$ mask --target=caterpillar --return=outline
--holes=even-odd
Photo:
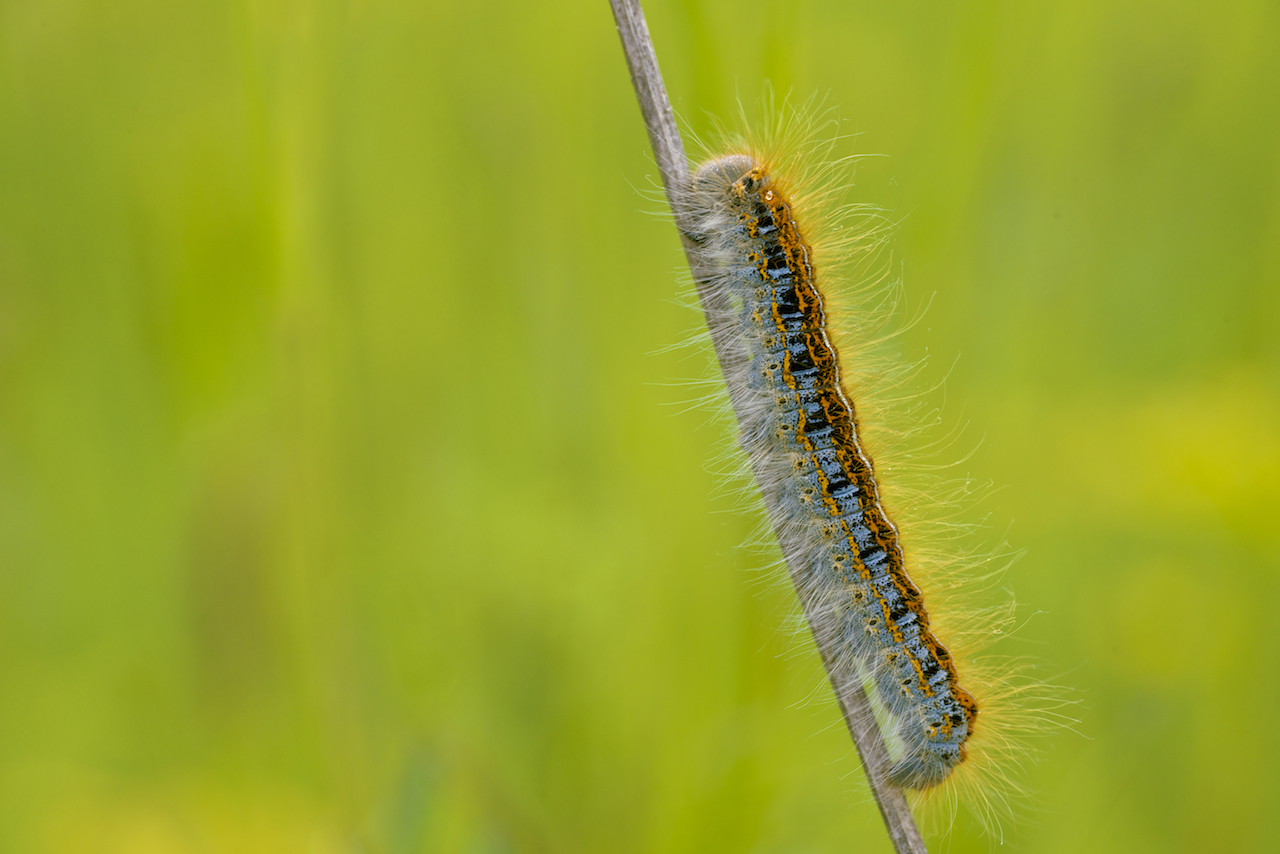
[[[712,287],[728,298],[733,345],[741,351],[725,363],[726,381],[743,389],[742,440],[784,543],[793,544],[787,559],[819,644],[840,651],[831,665],[833,679],[871,682],[902,752],[888,772],[889,780],[902,788],[927,789],[941,783],[967,756],[966,744],[978,725],[979,704],[962,684],[951,654],[934,634],[922,594],[908,574],[898,530],[882,504],[874,466],[861,441],[857,411],[843,379],[838,355],[828,332],[827,312],[810,246],[800,229],[784,184],[752,155],[733,154],[708,161],[696,170],[684,201],[692,238],[711,274]]]

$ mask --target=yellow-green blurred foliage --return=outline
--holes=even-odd
[[[705,357],[665,351],[700,320],[672,300],[683,258],[652,194],[655,173],[606,2],[5,0],[0,3],[0,850],[19,852],[814,852],[888,849],[814,655],[788,625],[792,594],[752,571],[764,558],[738,549],[757,523],[707,473],[720,430],[681,405],[700,392],[667,384],[702,375]],[[964,471],[1004,487],[971,514],[1027,552],[1002,582],[1024,604],[1019,641],[1082,700],[1079,726],[1047,740],[1008,846],[1025,851],[1259,851],[1280,849],[1277,627],[1280,616],[1280,11],[1273,2],[868,3],[650,0],[650,24],[677,108],[698,133],[763,91],[824,94],[852,135],[839,151],[886,154],[859,164],[855,199],[893,210],[893,267],[925,319],[897,342],[905,359],[931,358],[924,384],[950,424],[969,423],[955,455],[983,439]],[[990,848],[965,815],[945,842],[953,852]]]

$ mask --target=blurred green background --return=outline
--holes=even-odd
[[[707,471],[722,432],[703,412],[683,412],[706,355],[666,351],[700,321],[673,301],[683,257],[652,193],[656,176],[606,2],[3,0],[0,4],[0,850],[19,852],[816,852],[889,850],[814,654],[789,626],[792,594],[754,571],[764,558],[738,548],[757,525]],[[980,448],[966,469],[1003,487],[972,515],[1027,552],[1005,578],[1029,621],[1018,638],[1077,694],[1080,724],[1047,740],[1005,847],[1021,851],[1263,851],[1280,849],[1280,735],[1269,715],[1280,703],[1280,154],[1280,12],[1275,3],[912,3],[649,0],[649,20],[677,110],[700,133],[762,90],[825,95],[861,154],[855,197],[893,211],[893,265],[925,318],[898,341],[904,359],[931,358],[923,385]],[[995,844],[962,814],[939,850],[986,851]]]

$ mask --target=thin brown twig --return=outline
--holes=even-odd
[[[610,0],[630,73],[669,203],[689,181],[690,173],[682,141],[662,78],[639,0]],[[902,790],[888,782],[884,772],[889,766],[889,756],[862,684],[836,679],[832,667],[836,651],[823,648],[822,633],[813,632],[846,723],[867,774],[868,781],[897,854],[928,854]],[[722,319],[732,316],[720,302],[725,298],[709,286],[709,274],[688,235],[691,224],[683,221],[680,205],[671,204],[722,371],[729,353],[729,330]],[[796,554],[798,549],[789,548],[784,528],[775,527],[784,555]],[[743,402],[730,385],[731,402],[736,413],[742,413]],[[812,629],[818,614],[806,614]],[[782,514],[770,513],[771,518],[782,518]],[[791,568],[793,578],[798,576],[795,566]]]

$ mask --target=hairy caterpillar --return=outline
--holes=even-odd
[[[831,244],[810,237],[809,201],[835,192],[827,183],[794,192],[789,169],[799,157],[769,157],[770,147],[747,142],[705,161],[673,199],[699,280],[708,287],[703,301],[737,413],[742,448],[746,451],[807,618],[834,685],[863,686],[872,697],[877,725],[890,747],[889,781],[928,800],[939,794],[953,809],[958,797],[976,808],[982,823],[994,831],[1011,806],[1008,795],[1019,787],[1017,768],[1028,753],[1023,737],[1044,730],[1061,704],[1056,690],[1031,678],[1029,663],[974,654],[1010,628],[1013,605],[958,617],[950,600],[940,622],[913,577],[948,575],[946,587],[955,587],[955,566],[941,573],[935,556],[918,547],[904,549],[893,514],[885,507],[875,465],[862,437],[860,389],[852,387],[829,331],[826,286]],[[784,114],[770,133],[791,137],[804,119]],[[958,561],[971,571],[993,556]]]
[[[933,634],[922,594],[908,575],[898,532],[882,505],[871,460],[860,442],[857,414],[844,385],[808,243],[802,235],[784,190],[762,163],[747,155],[730,155],[703,164],[695,174],[686,200],[695,225],[691,234],[716,272],[716,286],[729,293],[738,313],[736,341],[746,357],[731,361],[735,375],[727,379],[750,389],[743,427],[743,446],[753,458],[763,488],[774,494],[775,526],[788,529],[804,553],[790,556],[798,570],[797,584],[808,613],[826,616],[814,630],[834,634],[840,654],[834,665],[838,678],[870,678],[905,750],[889,771],[889,780],[904,788],[927,788],[942,782],[966,757],[965,744],[977,724],[979,708],[974,696],[962,687],[949,651]]]

